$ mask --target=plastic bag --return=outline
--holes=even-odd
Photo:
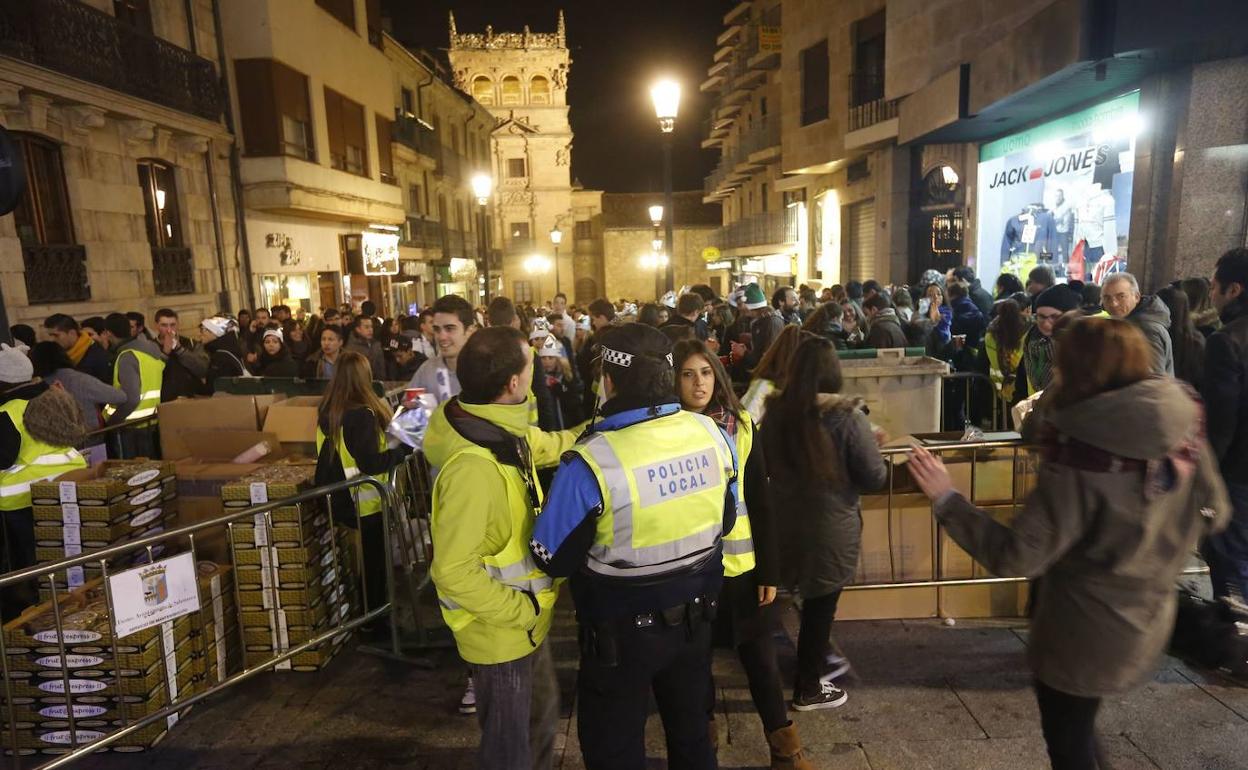
[[[401,406],[396,412],[388,426],[386,432],[389,437],[416,450],[420,450],[423,446],[424,437],[429,424],[430,412],[425,404],[419,400],[410,406]]]

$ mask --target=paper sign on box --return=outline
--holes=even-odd
[[[193,554],[189,552],[111,575],[108,579],[113,602],[113,624],[116,637],[122,638],[136,632],[196,611],[200,609],[196,567]]]

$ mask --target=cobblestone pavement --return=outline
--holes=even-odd
[[[1025,628],[1015,621],[964,621],[951,628],[936,621],[838,622],[833,633],[854,664],[847,705],[835,710],[793,715],[818,767],[847,770],[1041,770],[1048,767],[1024,658]],[[246,770],[250,768],[472,768],[477,735],[474,719],[455,714],[464,676],[449,654],[437,670],[423,670],[354,650],[341,655],[321,674],[267,674],[200,704],[156,749],[140,755],[95,755],[78,766],[101,770],[154,768]],[[1153,682],[1127,696],[1107,700],[1098,722],[1115,770],[1248,769],[1248,690],[1167,657]],[[768,767],[768,753],[741,668],[726,650],[715,657],[721,768]],[[564,697],[558,746],[562,768],[583,768],[577,741],[574,711],[575,631],[565,619],[551,635]],[[781,656],[786,678],[792,669],[797,613],[786,609]],[[664,767],[661,728],[653,716],[647,734],[652,767]]]

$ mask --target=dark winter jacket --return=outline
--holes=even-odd
[[[1126,319],[1136,325],[1144,334],[1154,352],[1154,373],[1174,375],[1174,365],[1172,344],[1169,332],[1171,317],[1169,309],[1162,300],[1152,294],[1141,298],[1139,303]]]
[[[820,395],[821,421],[835,448],[839,466],[838,479],[828,480],[803,478],[786,458],[783,447],[790,438],[787,427],[771,416],[762,426],[761,441],[771,482],[767,486],[769,507],[775,516],[778,536],[782,585],[798,588],[805,599],[823,596],[848,584],[854,576],[859,558],[862,525],[860,495],[880,488],[888,479],[887,465],[880,453],[867,417],[848,400],[832,394]]]
[[[870,322],[870,328],[865,341],[865,347],[878,349],[891,348],[904,348],[907,344],[907,339],[894,308],[887,308],[880,311]]]
[[[357,467],[362,474],[371,476],[383,474],[400,464],[411,451],[403,445],[393,449],[381,449],[380,434],[374,414],[367,407],[359,406],[348,410],[343,414],[340,428],[345,447],[355,461]],[[315,476],[315,484],[322,485],[344,480],[345,476],[341,457],[337,449],[336,442],[327,438],[318,454]],[[345,490],[332,495],[331,502],[334,518],[339,523],[353,528],[356,524],[356,516],[350,493]],[[318,427],[329,437],[330,427],[325,417],[319,416]]]
[[[75,367],[79,371],[94,377],[102,382],[112,385],[112,373],[111,358],[108,351],[97,343],[93,341],[88,347],[82,358]]]
[[[971,300],[981,312],[985,319],[991,319],[994,301],[992,294],[982,287],[981,279],[975,278],[970,285],[969,294]]]
[[[211,394],[214,390],[217,378],[242,377],[247,373],[242,361],[240,342],[236,332],[230,331],[223,336],[205,344],[204,348],[209,356],[209,361],[205,379],[206,390]]]
[[[386,370],[385,356],[382,344],[376,339],[367,340],[352,332],[344,349],[362,354],[369,361],[375,381],[385,376]]]
[[[767,350],[783,330],[786,324],[778,312],[769,308],[764,314],[754,319],[750,325],[751,341],[749,350],[746,354],[744,360],[745,367],[752,370],[758,363]]]
[[[968,297],[960,297],[952,302],[950,306],[952,317],[950,327],[951,335],[966,335],[966,348],[972,348],[976,349],[980,346],[983,335],[987,327],[987,316],[983,313],[972,299]]]
[[[1175,625],[1175,581],[1200,539],[1210,531],[1224,527],[1232,512],[1211,448],[1203,436],[1201,408],[1182,384],[1170,378],[1153,378],[1090,398],[1057,411],[1037,406],[1044,424],[1040,426],[1041,462],[1036,485],[1009,526],[1001,523],[954,492],[936,502],[933,510],[953,540],[997,576],[1044,576],[1037,590],[1029,643],[1029,660],[1036,679],[1052,688],[1076,696],[1099,697],[1122,692],[1151,678]]]
[[[1206,406],[1209,440],[1220,462],[1222,472],[1227,482],[1238,484],[1248,484],[1248,303],[1243,299],[1225,309],[1221,313],[1222,327],[1207,339],[1204,368],[1204,382],[1201,393]]]
[[[299,376],[299,365],[291,356],[288,350],[283,349],[279,355],[273,356],[265,352],[260,353],[255,368],[255,375],[259,377],[284,377],[291,378]]]
[[[209,358],[207,351],[201,346],[184,337],[179,337],[179,344],[168,354],[162,380],[161,397],[162,402],[172,401],[178,398],[189,398],[206,394],[207,390],[204,380],[207,373]]]

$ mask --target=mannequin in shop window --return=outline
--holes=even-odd
[[[1002,266],[1010,262],[1027,263],[1025,267],[1020,264],[1018,269],[1025,273],[1037,264],[1041,254],[1053,254],[1055,235],[1055,219],[1053,213],[1040,202],[1028,204],[1007,221],[1002,241],[1001,254]]]

